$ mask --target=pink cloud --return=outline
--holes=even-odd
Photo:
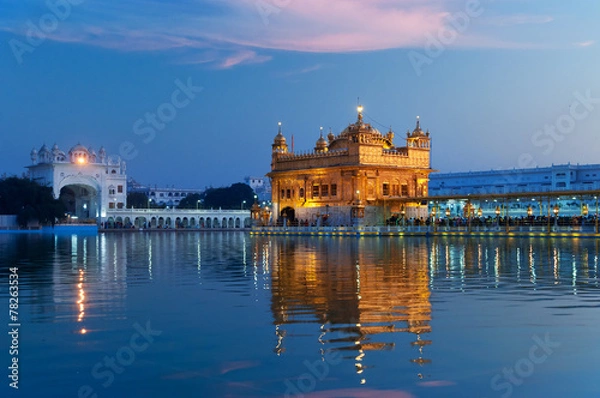
[[[48,35],[49,40],[98,46],[121,51],[170,51],[175,53],[174,62],[190,64],[206,64],[225,69],[240,65],[267,62],[273,57],[263,54],[269,50],[323,53],[359,52],[401,48],[416,48],[425,46],[428,37],[434,36],[449,23],[447,17],[462,10],[463,3],[440,0],[203,0],[195,2],[168,3],[139,0],[110,3],[89,0],[77,8],[77,18],[69,18],[61,22],[57,30]],[[520,48],[533,46],[532,44],[508,42],[491,33],[484,37],[472,24],[467,31],[459,33],[458,38],[449,45],[453,47],[504,48]],[[496,22],[516,24],[550,22],[549,17],[518,15],[497,18]],[[15,21],[6,30],[25,36],[24,24]],[[205,12],[206,7],[218,10],[210,13]]]
[[[267,61],[272,58],[269,56],[265,56],[259,55],[253,51],[243,50],[245,51],[240,51],[228,56],[221,62],[219,66],[223,69],[227,69],[237,65],[243,64],[262,63]]]
[[[212,33],[208,35],[213,39],[240,45],[268,49],[310,52],[340,52],[367,51],[406,47],[417,45],[424,41],[424,34],[429,31],[433,31],[442,26],[448,13],[439,6],[425,5],[411,1],[373,0],[369,1],[345,0],[311,0],[280,2],[287,5],[280,8],[261,10],[256,8],[256,2],[245,0],[236,1],[228,0],[230,5],[237,7],[238,13],[247,18],[220,20],[207,24]],[[224,28],[215,30],[216,25]]]

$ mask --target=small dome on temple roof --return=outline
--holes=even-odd
[[[326,148],[327,146],[327,142],[325,138],[321,135],[317,141],[316,142],[316,147],[321,149],[322,148]]]
[[[317,141],[316,140],[315,151],[318,152],[322,152],[327,151],[328,146],[328,142],[327,141],[323,136],[323,127],[320,127],[320,135]]]
[[[274,145],[282,145],[286,144],[286,140],[282,133],[281,122],[279,122],[278,125],[278,133],[275,137],[274,140]]]
[[[428,136],[429,136],[429,133],[425,134],[422,130],[420,126],[420,118],[421,117],[417,116],[416,126],[412,133],[413,134],[410,134],[411,137]]]
[[[82,152],[89,153],[88,149],[84,146],[79,143],[78,144],[71,148],[69,152],[69,153],[76,152]]]
[[[279,145],[285,144],[286,143],[286,139],[282,134],[280,131],[275,137],[274,140],[274,144]]]
[[[335,136],[331,130],[330,128],[330,130],[327,137],[328,141],[331,142],[334,140],[335,140]]]

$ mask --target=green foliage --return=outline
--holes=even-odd
[[[8,214],[17,215],[17,221],[21,227],[25,227],[31,221],[37,220],[41,223],[45,224],[49,223],[53,224],[56,218],[60,218],[64,216],[66,209],[63,203],[53,197],[51,188],[43,186],[26,178],[11,177],[0,180],[0,214]]]
[[[202,198],[200,194],[195,193],[182,198],[178,206],[178,208],[183,209],[191,209],[202,208]],[[197,202],[200,201],[200,203]]]
[[[143,193],[139,192],[132,192],[127,194],[126,205],[127,208],[145,208],[149,207],[149,204],[147,195]]]
[[[210,188],[202,194],[203,198],[204,208],[211,208],[215,209],[219,208],[226,209],[240,209],[244,200],[246,202],[244,208],[248,209],[254,202],[254,197],[255,193],[249,185],[242,183],[234,183],[230,187],[222,188]]]

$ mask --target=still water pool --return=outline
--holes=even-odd
[[[0,234],[1,326],[9,333],[9,282],[11,273],[18,273],[18,353],[10,352],[15,337],[4,332],[0,342],[3,374],[0,396],[87,397],[253,397],[274,396],[303,397],[600,397],[600,308],[599,269],[600,241],[591,239],[494,238],[407,238],[257,237],[238,232],[136,232],[89,235]],[[13,358],[18,358],[18,392],[9,386]]]

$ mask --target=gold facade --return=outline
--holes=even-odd
[[[394,146],[394,134],[391,130],[384,135],[369,124],[363,122],[362,107],[358,107],[358,120],[346,128],[337,136],[330,132],[326,138],[321,134],[313,151],[309,153],[294,153],[290,151],[280,128],[272,146],[271,172],[267,175],[271,179],[273,212],[276,221],[290,223],[294,222],[306,225],[372,225],[381,223],[393,215],[411,217],[422,217],[426,212],[425,208],[403,205],[407,198],[427,196],[429,173],[432,172],[430,158],[431,141],[429,132],[423,132],[418,119],[414,130],[406,134],[406,145],[401,147]]]

